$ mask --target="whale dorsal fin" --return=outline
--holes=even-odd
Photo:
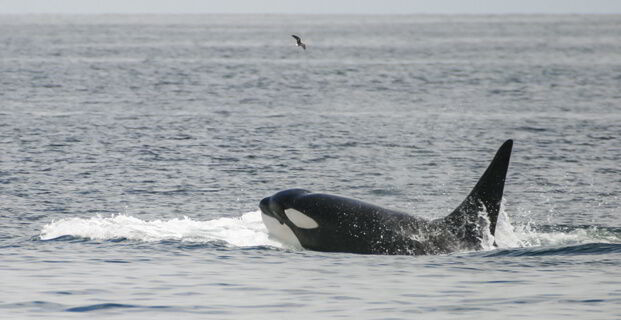
[[[513,140],[507,140],[498,150],[494,158],[475,186],[466,198],[450,215],[446,217],[446,221],[454,225],[466,226],[463,236],[469,240],[478,235],[474,233],[476,227],[471,225],[477,223],[479,211],[486,210],[488,215],[490,232],[494,236],[498,216],[502,199],[505,181],[513,144]]]

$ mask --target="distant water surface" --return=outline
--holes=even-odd
[[[85,16],[0,16],[0,314],[3,319],[131,318],[168,319],[172,317],[204,319],[414,319],[621,319],[621,16],[283,16],[279,15]],[[496,148],[507,138],[516,140],[496,240],[500,248],[435,256],[374,256],[292,250],[269,238],[259,217],[258,200],[282,189],[297,187],[352,197],[429,218],[445,216],[461,202],[490,161]],[[296,48],[290,34],[301,34],[309,50]]]

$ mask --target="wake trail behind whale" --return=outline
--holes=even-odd
[[[65,236],[84,238],[94,240],[110,240],[123,239],[148,242],[171,240],[200,243],[223,241],[231,245],[241,247],[264,246],[283,247],[276,241],[269,239],[267,231],[261,219],[260,211],[246,213],[239,217],[231,218],[227,217],[204,221],[199,221],[186,217],[167,220],[157,220],[147,221],[131,216],[120,214],[107,217],[98,215],[90,218],[71,218],[54,221],[44,226],[40,234],[40,240],[50,240]]]

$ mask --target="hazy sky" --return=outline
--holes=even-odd
[[[207,0],[0,0],[0,13],[311,13],[392,14],[430,13],[446,13],[450,14],[467,13],[603,13],[621,13],[621,0],[423,0],[278,0],[223,0],[219,1]]]

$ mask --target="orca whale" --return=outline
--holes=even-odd
[[[489,166],[463,202],[448,216],[433,220],[428,220],[395,210],[384,208],[357,200],[334,195],[315,193],[302,189],[291,189],[282,191],[261,200],[259,205],[264,223],[271,237],[292,246],[316,251],[367,254],[411,255],[440,254],[468,250],[481,250],[486,243],[492,245],[503,193],[513,142],[508,139],[499,149]]]

